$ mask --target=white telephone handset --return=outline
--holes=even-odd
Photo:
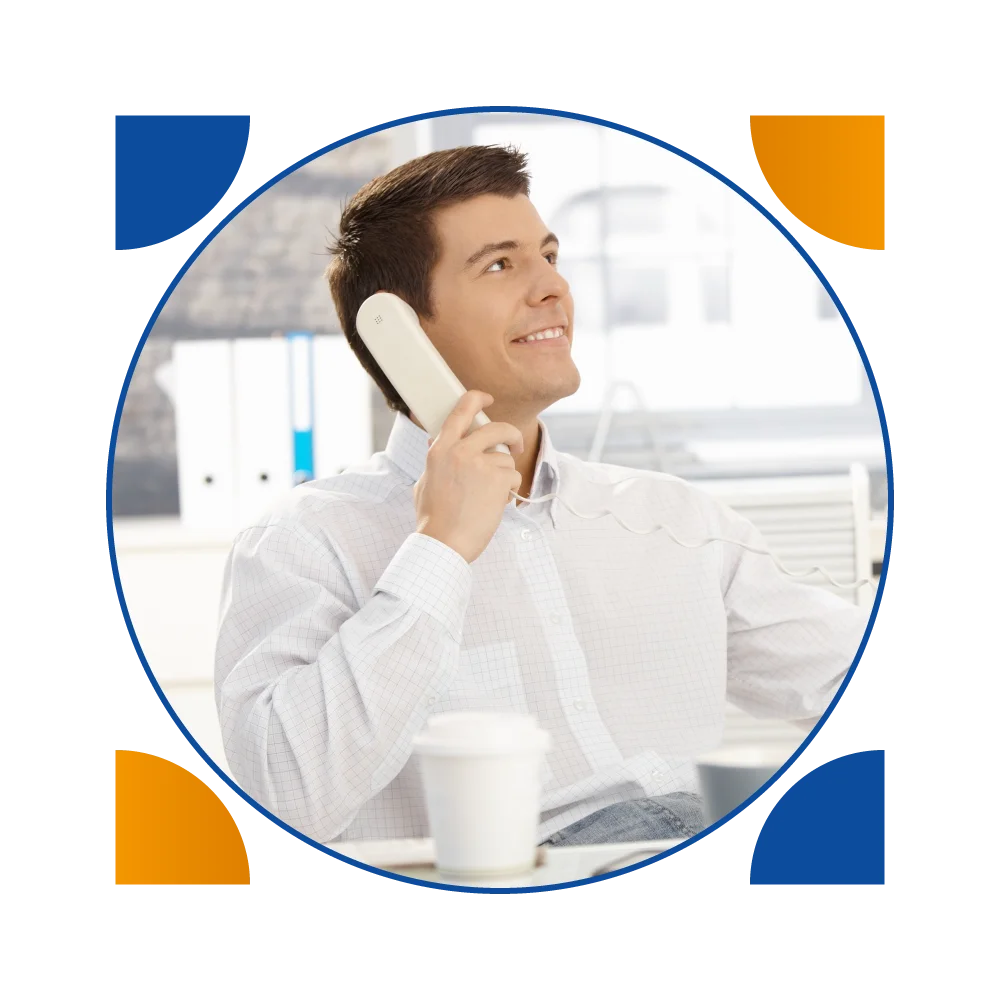
[[[413,414],[430,436],[438,435],[445,420],[466,390],[433,345],[420,325],[416,312],[397,295],[378,291],[363,302],[357,314],[356,323],[359,335],[381,369]],[[490,420],[480,411],[473,420],[473,428],[483,427]],[[506,445],[499,444],[492,450],[510,453]]]

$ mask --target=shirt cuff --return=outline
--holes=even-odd
[[[464,619],[472,589],[472,570],[464,558],[444,543],[429,536],[414,532],[405,539],[374,587],[374,591],[387,593],[432,616],[446,627],[457,643],[461,640]]]

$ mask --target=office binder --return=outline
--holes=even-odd
[[[372,383],[341,335],[314,336],[308,331],[293,331],[285,336],[176,342],[174,349],[176,427],[182,523],[193,526],[219,526],[235,531],[253,524],[297,484],[337,474],[347,466],[367,460],[372,454]]]
[[[373,421],[372,406],[372,382],[342,335],[317,335],[313,342],[314,413],[313,436],[315,478],[320,479],[337,474],[350,465],[366,461],[372,454]]]
[[[181,522],[191,526],[232,526],[235,490],[233,459],[234,423],[232,380],[232,348],[229,340],[176,341],[173,347],[175,421]]]
[[[235,504],[234,515],[237,529],[249,526],[294,486],[289,352],[285,337],[269,338],[240,338],[233,340]]]
[[[290,414],[292,434],[293,462],[293,480],[296,485],[314,479],[313,426],[313,334],[307,331],[294,331],[287,334],[290,371]]]

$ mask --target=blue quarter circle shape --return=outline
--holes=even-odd
[[[235,207],[200,244],[170,283],[153,312],[134,353],[124,381],[114,419],[108,458],[106,501],[106,521],[111,563],[117,594],[130,637],[147,676],[162,704],[189,743],[218,777],[252,807],[293,836],[332,857],[384,877],[439,890],[493,894],[540,892],[579,886],[631,872],[674,854],[704,838],[756,800],[794,763],[824,725],[852,679],[869,638],[882,598],[888,570],[894,518],[894,483],[889,436],[882,401],[871,366],[852,321],[837,294],[811,257],[779,220],[747,192],[713,168],[685,151],[643,132],[607,120],[568,111],[520,106],[469,106],[423,113],[388,121],[333,142],[286,168]],[[389,128],[430,119],[470,113],[517,113],[564,118],[606,127],[639,138],[679,156],[709,173],[757,209],[792,245],[823,285],[844,321],[857,348],[872,389],[880,423],[887,467],[887,518],[886,545],[880,577],[868,623],[857,652],[841,686],[815,727],[773,777],[730,813],[685,842],[651,858],[604,875],[548,885],[511,888],[446,885],[385,871],[344,855],[298,831],[253,799],[211,759],[179,719],[151,670],[136,635],[123,594],[114,543],[112,515],[112,490],[114,455],[121,416],[131,378],[144,345],[158,317],[173,290],[196,259],[227,224],[260,195],[289,174],[314,159],[348,143]]]
[[[884,884],[884,750],[854,753],[834,759],[809,772],[787,791],[772,810],[759,834],[751,865],[750,884],[815,885],[845,885]]]
[[[229,189],[239,170],[246,152],[250,122],[249,116],[167,115],[163,116],[117,116],[115,153],[116,221],[116,249],[136,249],[160,243],[185,231],[211,211]]]

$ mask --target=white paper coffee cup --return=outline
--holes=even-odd
[[[463,875],[500,875],[528,871],[534,866],[540,814],[543,759],[552,739],[531,716],[508,713],[453,712],[434,715],[412,745],[418,755],[437,866],[441,871]]]
[[[778,771],[797,749],[798,744],[790,743],[746,744],[720,748],[700,756],[697,761],[698,778],[703,801],[706,825],[710,825],[721,819],[744,802]]]

